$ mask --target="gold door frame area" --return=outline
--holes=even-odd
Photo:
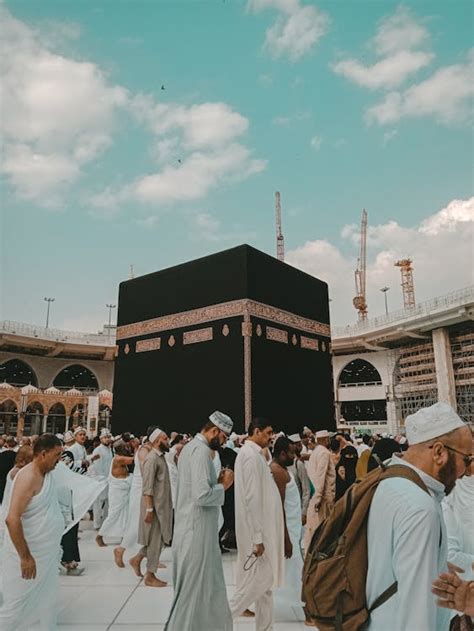
[[[116,341],[127,341],[122,350],[127,356],[132,350],[128,342],[135,338],[216,322],[231,317],[243,317],[242,334],[244,338],[244,369],[245,425],[247,429],[251,419],[252,410],[251,377],[251,339],[253,331],[251,318],[254,317],[304,333],[326,338],[326,340],[320,340],[300,334],[299,339],[293,334],[290,339],[289,331],[272,327],[266,327],[266,339],[278,343],[292,344],[306,350],[321,352],[331,352],[330,335],[330,325],[326,324],[268,305],[249,299],[236,300],[159,317],[117,327]],[[206,328],[183,332],[183,344],[201,343],[213,340],[212,328],[208,326]],[[136,341],[136,353],[161,350],[162,346],[161,336]],[[229,330],[225,323],[221,334],[227,335]],[[168,346],[174,346],[176,334],[170,338],[173,344],[168,341]],[[261,326],[257,324],[257,335],[261,335]],[[119,353],[119,345],[115,350]]]

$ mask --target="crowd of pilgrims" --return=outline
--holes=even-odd
[[[167,545],[173,548],[173,580],[174,596],[165,631],[231,631],[234,620],[242,616],[254,619],[256,631],[273,629],[274,600],[303,609],[307,626],[317,627],[302,603],[303,560],[316,530],[331,515],[335,504],[355,484],[380,467],[401,463],[415,470],[429,491],[426,495],[408,480],[394,478],[379,483],[368,519],[367,607],[396,579],[399,591],[370,615],[369,631],[432,631],[436,629],[472,629],[474,550],[474,474],[472,432],[447,404],[437,404],[406,418],[406,435],[359,435],[306,428],[290,436],[274,430],[270,420],[255,418],[244,435],[233,433],[233,422],[225,413],[213,412],[195,437],[150,426],[142,438],[127,432],[115,437],[106,429],[92,439],[81,426],[62,434],[25,437],[0,437],[0,631],[56,628],[58,576],[81,575],[88,570],[81,563],[78,536],[81,519],[92,519],[98,547],[109,546],[116,565],[141,577],[146,586],[159,588],[167,585],[160,577],[162,551]],[[222,555],[236,549],[236,590],[228,600],[222,566]]]

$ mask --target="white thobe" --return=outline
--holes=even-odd
[[[47,473],[40,492],[31,499],[22,516],[22,524],[25,538],[31,553],[36,563],[36,579],[26,580],[21,577],[20,560],[7,529],[2,552],[3,575],[8,578],[3,585],[3,604],[0,608],[0,630],[5,631],[29,631],[33,628],[50,631],[56,628],[56,600],[59,588],[58,571],[61,555],[60,541],[64,530],[64,520],[59,503],[57,491],[52,473]],[[20,470],[13,482],[10,497],[13,495],[16,481],[21,474]]]
[[[408,466],[415,470],[429,490],[429,495],[408,479],[394,478],[384,480],[379,484],[372,501],[368,519],[368,569],[366,587],[368,608],[393,582],[398,581],[398,592],[372,613],[368,627],[368,631],[446,631],[448,627],[449,611],[437,607],[431,588],[432,581],[441,573],[447,570],[447,537],[441,507],[445,489],[443,484],[395,455],[389,463]]]
[[[111,449],[105,445],[101,444],[92,451],[92,456],[101,456],[90,465],[88,472],[89,475],[99,481],[103,481],[108,482],[108,478],[113,458],[113,454]],[[93,512],[94,528],[99,530],[108,513],[108,487],[106,486],[101,494],[96,500],[93,505]]]
[[[176,500],[175,527],[173,538],[173,568],[174,598],[165,631],[231,631],[233,627],[232,619],[228,604],[221,555],[218,543],[218,510],[224,503],[225,491],[223,485],[218,483],[211,457],[209,445],[202,433],[198,435],[182,449],[178,463],[178,483]]]
[[[448,560],[455,565],[462,568],[464,572],[462,578],[466,580],[474,580],[473,566],[474,562],[474,476],[465,476],[457,481],[455,487],[448,497],[443,502],[443,511],[448,537]]]
[[[238,616],[253,603],[255,603],[256,623],[256,631],[266,631],[272,628],[273,610],[273,601],[272,590],[282,585],[284,573],[284,521],[280,494],[259,445],[248,439],[237,456],[235,463],[235,510],[236,534],[238,550],[236,576],[236,590],[230,604],[233,617]],[[256,544],[264,543],[265,553],[253,563],[254,559],[249,559]],[[244,571],[244,566],[253,564],[248,571]]]

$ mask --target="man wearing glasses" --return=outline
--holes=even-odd
[[[449,624],[443,610],[437,608],[430,590],[432,581],[447,568],[447,538],[441,504],[443,498],[453,490],[457,479],[462,477],[471,461],[471,431],[447,403],[438,403],[430,407],[423,408],[406,418],[405,426],[409,447],[402,458],[396,455],[386,464],[408,466],[416,472],[425,486],[425,491],[409,480],[402,478],[392,478],[380,482],[373,498],[368,519],[368,567],[366,588],[367,602],[369,609],[381,593],[396,582],[398,591],[371,613],[368,631],[404,631],[408,629],[427,631],[448,628]]]

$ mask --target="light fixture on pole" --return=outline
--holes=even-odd
[[[46,324],[46,328],[50,327],[49,326],[49,322],[50,308],[51,303],[55,301],[55,298],[48,297],[44,297],[44,301],[48,302],[47,303],[47,309]]]
[[[116,308],[116,305],[110,304],[106,304],[106,306],[109,310],[108,329],[108,335],[110,336],[111,323],[112,315],[112,310]]]
[[[384,295],[385,307],[385,312],[387,316],[388,314],[388,306],[387,293],[390,288],[388,287],[384,287],[380,289],[381,293],[382,291]]]

